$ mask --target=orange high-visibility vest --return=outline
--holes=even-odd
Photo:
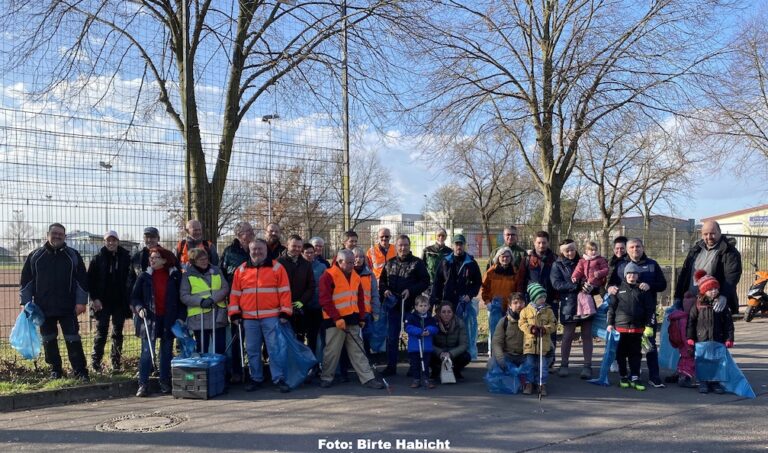
[[[179,241],[176,247],[176,256],[179,260],[181,264],[185,264],[189,263],[189,259],[188,255],[189,249],[187,239],[182,239],[184,240]],[[210,258],[210,247],[212,244],[212,242],[208,240],[203,240],[198,244],[196,248],[203,248],[207,253]]]
[[[333,278],[334,289],[332,297],[333,302],[336,309],[342,317],[355,313],[359,313],[358,302],[358,293],[361,283],[359,275],[353,271],[348,280],[343,271],[336,265],[325,271]],[[323,319],[330,319],[330,317],[323,309]]]
[[[367,255],[368,259],[371,265],[371,269],[378,282],[382,271],[387,261],[395,257],[396,253],[395,247],[390,244],[388,249],[386,255],[382,253],[378,244],[375,244],[368,250]]]
[[[282,313],[292,316],[291,292],[287,273],[280,263],[273,261],[271,266],[249,266],[245,263],[241,264],[235,272],[228,307],[228,315],[240,314],[245,319],[259,319],[275,317]]]
[[[372,301],[372,281],[373,275],[371,274],[359,276],[364,293],[364,297],[365,307],[366,313],[372,313],[371,299]]]

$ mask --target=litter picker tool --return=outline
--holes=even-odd
[[[425,378],[426,374],[424,365],[423,346],[423,336],[419,338],[419,351],[421,371],[421,376],[420,383],[424,385],[426,387],[428,387],[428,377]]]
[[[147,312],[144,309],[144,315],[142,318],[145,329],[145,333],[147,338],[148,346],[151,358],[154,367],[155,361],[155,356],[153,348],[153,342],[151,339],[150,333],[149,331],[147,322],[146,317]]]
[[[368,358],[367,354],[365,352],[363,345],[361,345],[361,342],[358,342],[354,335],[353,336],[349,330],[344,330],[345,334],[351,337],[356,346],[358,347],[366,358]],[[381,376],[381,380],[385,386],[386,389],[390,396],[392,394],[391,387],[385,377]],[[378,375],[376,368],[371,362],[369,358],[368,360],[368,364],[371,370],[375,377]],[[362,336],[362,331],[360,331],[360,332]]]

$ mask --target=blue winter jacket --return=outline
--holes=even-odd
[[[422,341],[423,352],[433,352],[433,338],[438,332],[437,322],[435,318],[426,314],[423,317],[415,312],[410,312],[405,319],[405,329],[408,335],[408,352],[420,352],[419,341]],[[428,330],[431,335],[425,336],[421,336],[424,329]]]

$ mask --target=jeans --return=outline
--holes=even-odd
[[[278,317],[270,317],[272,318],[254,319],[243,319],[246,342],[246,349],[249,362],[250,378],[256,382],[262,382],[264,379],[261,355],[262,344],[265,343],[269,356],[269,364],[271,373],[272,381],[276,383],[284,378],[285,350],[281,350],[277,348],[278,322],[280,322]]]
[[[152,352],[157,358],[159,355],[159,373],[161,382],[170,383],[171,379],[171,365],[173,342],[173,335],[170,330],[165,330],[163,317],[157,317],[155,322],[156,328],[156,338],[152,343]],[[145,334],[142,338],[142,344],[139,368],[139,385],[146,385],[149,379],[149,375],[153,368],[152,358],[149,347],[150,345]],[[157,339],[159,339],[159,351],[157,347]]]
[[[541,383],[545,385],[547,380],[548,374],[548,368],[546,359],[543,362],[543,366],[540,366],[540,360],[538,354],[526,354],[526,363],[530,368],[527,378],[529,383],[538,384],[539,382],[539,370],[541,370]]]
[[[392,309],[388,313],[387,336],[386,344],[387,354],[387,366],[392,368],[396,367],[398,360],[398,352],[401,329],[401,314],[398,306],[398,310]]]

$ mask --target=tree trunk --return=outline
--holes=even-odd
[[[562,222],[561,215],[561,204],[562,184],[553,180],[552,182],[541,187],[544,198],[544,212],[542,220],[542,229],[549,232],[554,236],[556,228],[558,232]]]
[[[486,240],[488,248],[489,259],[493,259],[493,257],[489,255],[493,249],[491,239],[490,232],[489,219],[484,216],[483,217],[483,231],[486,237]]]

